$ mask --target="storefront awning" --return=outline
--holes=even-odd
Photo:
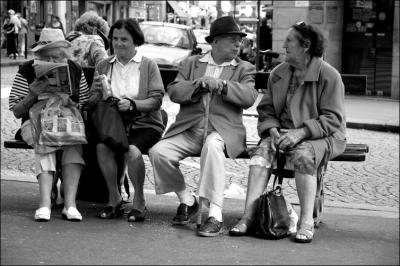
[[[177,1],[167,1],[170,6],[179,17],[184,17],[186,18],[190,16],[178,5]]]

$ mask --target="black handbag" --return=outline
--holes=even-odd
[[[279,151],[277,151],[277,155],[278,169],[274,179],[272,190],[264,192],[259,198],[257,204],[256,217],[253,226],[254,233],[256,237],[266,239],[281,239],[286,237],[289,235],[290,217],[284,196],[282,191],[283,171],[285,163],[285,156],[279,156]],[[278,183],[275,187],[275,183],[278,178]]]
[[[127,135],[123,121],[120,113],[117,108],[117,104],[119,99],[111,97],[110,96],[107,100],[98,102],[94,110],[92,117],[92,121],[94,126],[100,142],[103,143],[111,149],[116,152],[123,153],[129,151],[129,145]]]

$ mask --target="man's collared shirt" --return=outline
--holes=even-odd
[[[113,65],[111,76],[111,86],[112,96],[120,99],[125,98],[134,99],[137,97],[139,90],[140,70],[139,69],[142,58],[142,56],[137,52],[135,56],[131,58],[129,62],[124,66],[117,58],[115,55],[110,61]]]
[[[219,78],[223,70],[223,68],[231,65],[233,66],[237,66],[238,63],[237,63],[235,59],[234,59],[229,62],[225,62],[219,65],[215,63],[215,62],[211,55],[211,52],[210,52],[206,54],[201,58],[199,60],[200,62],[204,62],[208,64],[205,72],[205,76],[213,77],[215,78]]]

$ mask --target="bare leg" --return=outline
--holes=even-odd
[[[314,176],[302,174],[296,172],[295,177],[297,192],[299,198],[300,204],[300,217],[299,224],[305,223],[313,226],[314,223],[313,219],[313,215],[314,203],[316,194],[317,182],[317,178]],[[304,239],[307,238],[304,236],[298,236]]]
[[[54,172],[50,172],[46,171],[41,173],[38,177],[39,187],[40,198],[39,207],[47,207],[51,210],[51,194],[53,182],[53,178]]]
[[[109,194],[107,206],[115,206],[121,202],[121,196],[118,189],[119,183],[118,185],[117,179],[118,169],[116,161],[115,162],[114,152],[105,145],[101,143],[99,143],[96,148],[97,150],[97,158],[100,169],[105,179]]]
[[[251,165],[250,168],[248,181],[246,198],[244,214],[241,219],[239,223],[244,223],[248,225],[252,222],[255,216],[256,208],[256,201],[265,189],[268,183],[269,177],[270,179],[271,172],[270,168],[267,168],[256,165]]]
[[[145,177],[145,167],[142,155],[139,149],[133,145],[129,145],[129,152],[125,154],[125,161],[128,167],[128,171],[129,177],[133,185],[134,189],[133,208],[138,210],[143,211],[145,207],[145,201],[143,189]]]
[[[63,181],[64,197],[65,195],[64,201],[64,205],[67,210],[70,207],[76,207],[76,195],[82,168],[82,164],[73,163],[69,163],[71,164],[67,164],[63,165],[63,170],[62,168],[63,176]]]

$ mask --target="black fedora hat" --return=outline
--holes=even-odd
[[[211,24],[210,31],[210,35],[204,38],[209,43],[211,43],[214,37],[217,36],[225,34],[236,34],[245,37],[247,34],[241,31],[240,31],[239,27],[232,16],[225,16],[217,19]]]

